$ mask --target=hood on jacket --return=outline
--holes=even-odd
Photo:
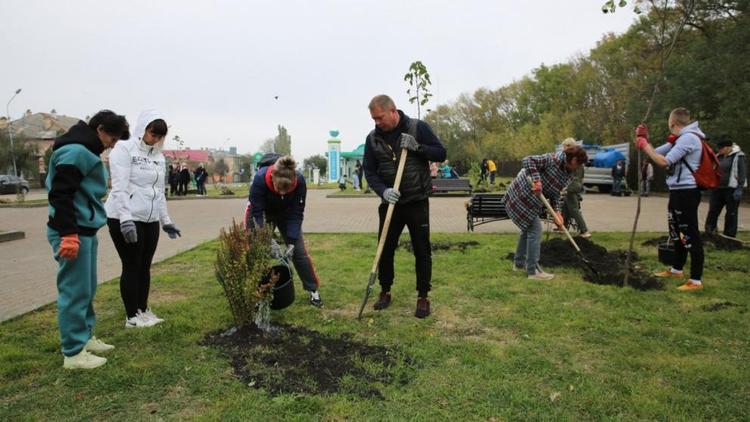
[[[742,152],[740,147],[738,144],[734,143],[732,145],[732,149],[730,153],[727,155],[733,155]],[[744,153],[743,154],[744,156]]]
[[[141,112],[139,116],[134,130],[132,133],[139,144],[139,147],[145,150],[153,148],[159,151],[163,150],[164,141],[166,137],[159,142],[153,145],[149,145],[144,142],[143,138],[146,129],[151,122],[159,119],[166,120],[163,114],[157,110],[153,109],[149,109]]]
[[[706,136],[699,127],[699,125],[698,121],[694,121],[696,122],[691,123],[680,130],[679,135],[681,136],[687,133],[692,133],[699,136],[702,140],[706,138]]]
[[[70,144],[80,144],[84,146],[95,155],[99,156],[105,149],[95,130],[91,128],[84,121],[80,121],[70,128],[67,132],[56,139],[53,145],[53,151]]]

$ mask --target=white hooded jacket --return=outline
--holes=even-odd
[[[130,140],[117,142],[109,157],[112,188],[105,204],[107,217],[124,221],[130,220],[140,222],[148,223],[160,221],[162,225],[173,224],[168,214],[165,195],[165,159],[162,153],[163,140],[152,146],[145,143],[142,138],[148,125],[155,120],[160,119],[165,120],[162,114],[154,110],[146,110],[140,114],[132,136]]]

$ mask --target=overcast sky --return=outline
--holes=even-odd
[[[58,113],[82,118],[106,107],[126,115],[133,125],[140,110],[155,107],[165,112],[171,126],[169,136],[178,135],[191,147],[238,147],[239,152],[256,152],[263,140],[275,136],[278,123],[286,126],[293,139],[293,153],[300,159],[325,151],[329,129],[338,129],[346,152],[360,144],[373,126],[366,106],[372,95],[388,93],[407,114],[416,115],[416,108],[408,103],[403,77],[412,61],[421,60],[432,74],[434,98],[429,106],[453,101],[462,93],[469,93],[480,87],[497,88],[520,78],[541,64],[556,64],[591,49],[606,32],[622,33],[635,19],[632,8],[605,15],[599,10],[605,0],[372,1],[368,0],[248,1],[104,1],[0,0],[0,37],[3,52],[0,67],[0,101],[5,104],[18,87],[24,90],[10,104],[11,117],[16,120],[26,109],[47,112],[54,108]]]

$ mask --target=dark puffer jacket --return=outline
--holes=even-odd
[[[409,118],[399,109],[399,124],[392,131],[386,132],[377,128],[369,133],[365,143],[364,162],[365,176],[371,188],[381,197],[385,190],[394,186],[395,179],[400,157],[400,138],[402,133],[411,133],[420,145],[419,151],[408,153],[399,190],[401,194],[398,204],[403,204],[420,200],[427,198],[432,193],[432,181],[429,168],[429,161],[443,162],[446,156],[446,150],[428,124],[420,120]]]

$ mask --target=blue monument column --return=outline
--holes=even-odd
[[[328,132],[331,137],[327,142],[328,146],[328,178],[329,182],[336,182],[340,176],[341,141],[336,137],[340,134],[338,130],[332,130]]]

